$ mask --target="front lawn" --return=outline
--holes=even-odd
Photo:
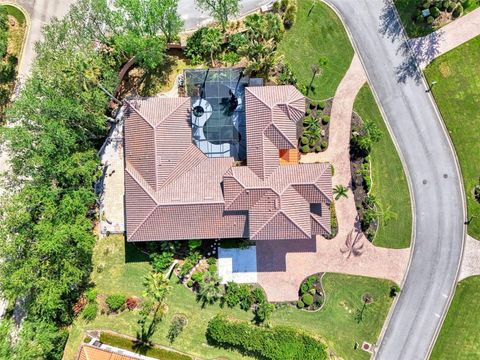
[[[325,307],[318,312],[307,312],[285,305],[275,311],[270,322],[275,325],[282,324],[304,329],[311,333],[324,339],[330,349],[343,358],[354,359],[368,359],[370,355],[360,350],[353,350],[355,341],[360,343],[364,341],[375,342],[378,336],[392,301],[388,295],[391,282],[376,279],[335,274],[326,274],[323,280],[326,297]],[[240,359],[246,358],[237,352],[208,345],[205,335],[208,321],[219,313],[243,320],[252,320],[252,313],[243,311],[238,308],[219,307],[219,303],[202,308],[191,291],[174,280],[172,284],[172,291],[168,299],[168,313],[152,338],[154,343],[170,346],[193,355],[209,359],[213,358]],[[98,241],[94,251],[94,269],[91,280],[95,282],[99,294],[122,293],[120,294],[141,296],[143,291],[142,280],[151,268],[144,255],[134,245],[127,245],[127,250],[122,236],[111,236]],[[138,329],[139,310],[130,311],[126,310],[117,315],[98,315],[95,320],[88,322],[81,318],[77,318],[71,328],[64,355],[64,360],[73,360],[75,355],[87,329],[98,329],[111,330],[135,337]],[[186,314],[189,323],[171,346],[166,338],[172,317],[177,313]],[[365,292],[373,296],[373,303],[367,306],[361,321],[357,317],[362,305],[362,296]]]
[[[374,245],[391,248],[405,248],[410,246],[412,234],[412,216],[409,189],[401,161],[379,109],[368,84],[365,84],[358,93],[354,105],[355,112],[365,120],[370,120],[375,124],[382,134],[380,140],[373,144],[371,154],[371,167],[372,187],[371,191],[385,212],[390,211],[393,216],[392,220],[381,219],[374,241]]]
[[[431,360],[450,359],[463,360],[476,359],[480,358],[480,342],[477,337],[480,332],[480,313],[478,310],[480,307],[480,276],[474,276],[461,281],[457,286],[456,292],[430,358]]]
[[[480,203],[475,200],[473,192],[475,186],[479,184],[480,172],[480,73],[479,69],[480,49],[480,36],[477,37],[434,60],[425,70],[425,74],[429,82],[438,81],[433,87],[432,91],[452,140],[460,163],[467,201],[468,219],[472,221],[468,226],[468,233],[476,239],[480,239]]]
[[[311,0],[298,1],[297,19],[291,29],[287,30],[278,46],[278,53],[283,54],[286,60],[291,66],[299,85],[308,86],[312,78],[312,65],[318,65],[320,57],[326,57],[327,63],[322,74],[315,76],[313,83],[314,90],[309,91],[308,96],[316,100],[333,97],[337,87],[350,65],[353,55],[353,50],[346,32],[341,21],[328,6],[320,2]]]

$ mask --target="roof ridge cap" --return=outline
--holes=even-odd
[[[281,208],[279,211],[280,212],[290,220],[292,224],[302,232],[305,236],[309,237],[312,235],[310,234],[309,234],[295,221],[291,218],[285,210]]]
[[[155,129],[155,126],[141,113],[139,109],[136,108],[133,104],[126,100],[125,101],[126,103],[129,108],[130,108],[138,114],[152,129]]]

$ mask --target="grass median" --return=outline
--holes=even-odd
[[[379,109],[368,84],[365,84],[359,92],[355,100],[354,107],[355,112],[363,118],[374,122],[382,134],[380,141],[372,145],[371,160],[371,167],[372,187],[371,192],[383,207],[389,207],[390,211],[394,214],[393,219],[385,222],[381,219],[374,241],[374,245],[391,248],[405,248],[410,246],[412,234],[412,218],[411,203],[408,185],[401,161]]]

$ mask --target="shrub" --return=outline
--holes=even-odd
[[[432,7],[430,11],[432,16],[435,18],[437,18],[440,14],[440,10],[436,7]]]
[[[194,283],[192,280],[188,280],[187,283],[187,287],[192,288]]]
[[[308,143],[308,138],[306,137],[302,137],[301,140],[301,144],[303,145],[307,145]]]
[[[275,1],[272,5],[272,8],[273,12],[277,13],[280,12],[280,3],[279,1]]]
[[[393,285],[395,286],[391,286],[390,289],[389,296],[392,297],[392,298],[397,296],[397,295],[400,291],[401,290],[399,286],[397,285]]]
[[[310,149],[311,148],[307,145],[305,145],[301,147],[300,150],[301,152],[307,154],[305,153],[309,153]]]
[[[451,1],[449,5],[447,10],[448,12],[452,12],[455,8],[456,7],[456,3],[452,1]]]
[[[309,142],[310,147],[314,147],[316,144],[316,140],[315,139],[311,139]]]
[[[255,323],[260,324],[265,322],[268,321],[272,314],[275,309],[275,306],[265,301],[266,302],[262,302],[255,308],[254,313],[254,319]]]
[[[187,318],[185,315],[181,314],[175,314],[172,319],[172,321],[170,327],[168,331],[167,338],[170,342],[171,343],[173,343],[176,338],[183,330],[187,324]]]
[[[256,288],[252,290],[252,294],[254,301],[254,303],[259,304],[266,302],[267,302],[267,299],[264,291],[260,288]]]
[[[89,302],[95,302],[97,297],[97,290],[94,288],[89,288],[85,293],[85,297],[88,301]]]
[[[442,2],[442,10],[448,10],[448,9],[450,5],[450,1],[448,0],[446,0]]]
[[[325,101],[319,101],[318,104],[318,108],[322,110],[325,109],[326,105]]]
[[[330,121],[330,116],[328,115],[323,115],[322,118],[322,123],[325,125],[329,123]]]
[[[228,282],[226,286],[226,290],[223,301],[227,304],[228,307],[232,308],[238,305],[240,301],[239,292],[239,286],[237,283],[233,282]]]
[[[302,300],[305,305],[308,306],[312,305],[313,303],[314,298],[313,297],[310,293],[307,293],[302,296]]]
[[[209,321],[206,334],[208,340],[212,343],[226,347],[232,347],[241,351],[245,354],[254,354],[254,357],[269,360],[302,359],[303,360],[323,360],[327,358],[326,347],[322,342],[304,333],[288,327],[279,326],[270,328],[257,326],[244,322],[229,320],[221,316],[217,316]]]
[[[302,295],[306,293],[310,290],[311,286],[312,285],[310,285],[306,282],[305,282],[301,284],[300,290],[300,294],[302,294]]]
[[[228,36],[228,49],[233,52],[237,52],[241,47],[247,44],[247,39],[243,33],[235,33]]]
[[[452,16],[456,18],[461,16],[463,13],[463,6],[459,3],[458,3],[454,10],[452,14]]]
[[[428,9],[430,6],[430,2],[428,1],[426,2],[424,2],[422,6],[424,10],[425,9]]]
[[[188,245],[189,253],[195,252],[197,250],[202,246],[202,240],[190,240],[189,242],[188,240]]]
[[[475,200],[480,203],[480,184],[475,186],[473,191]]]
[[[328,143],[326,141],[322,141],[320,145],[322,150],[326,149],[328,147]],[[332,175],[333,177],[333,174]]]
[[[184,262],[182,266],[179,271],[179,275],[183,277],[184,276],[185,276],[192,270],[194,265],[193,264],[190,260],[190,259],[187,258]]]
[[[250,285],[246,284],[241,284],[238,289],[239,303],[241,309],[245,311],[248,311],[252,306],[254,302],[254,297],[253,297]]]
[[[128,310],[134,310],[138,305],[138,299],[133,297],[129,298],[128,298],[125,303]]]
[[[218,269],[216,264],[213,264],[209,266],[208,271],[212,273],[217,273],[217,271]]]
[[[83,311],[82,316],[85,320],[90,321],[94,320],[96,317],[98,309],[98,307],[97,303],[92,302],[92,303],[87,304]]]
[[[167,251],[163,251],[165,252],[158,253],[154,253],[150,254],[150,261],[153,269],[157,272],[163,272],[167,270],[169,268],[173,261],[173,252]]]
[[[304,308],[305,306],[305,305],[302,300],[298,300],[296,304],[297,306],[297,308]]]
[[[283,23],[285,28],[288,29],[293,25],[296,19],[296,13],[297,9],[296,5],[292,5],[294,4],[288,6],[283,16]]]
[[[196,272],[192,274],[191,279],[193,282],[200,283],[202,281],[203,277],[203,273],[201,272]]]
[[[315,148],[315,152],[317,152],[317,153],[321,151],[322,149],[320,145],[317,145]]]
[[[187,43],[185,51],[186,56],[192,59],[205,58],[208,54],[208,49],[205,49],[202,43],[203,38],[208,31],[208,27],[202,27],[196,31],[187,39]]]
[[[217,258],[211,257],[207,259],[207,264],[210,265],[215,265],[217,260],[215,259]]]
[[[315,295],[317,290],[315,288],[311,288],[309,291],[309,292],[311,295]]]
[[[108,307],[111,312],[116,312],[122,308],[125,303],[126,299],[127,298],[123,295],[119,294],[112,294],[114,295],[109,295],[106,299],[106,303]]]
[[[428,16],[427,18],[427,22],[429,25],[433,24],[434,20],[435,20],[433,16]]]

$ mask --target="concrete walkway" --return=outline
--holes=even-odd
[[[468,277],[476,275],[480,275],[480,241],[477,240],[469,235],[467,235],[465,245],[462,262],[458,278],[458,282]]]
[[[298,290],[301,283],[307,276],[319,272],[334,272],[388,279],[400,284],[404,275],[409,259],[410,249],[390,249],[377,247],[371,244],[359,229],[358,216],[352,191],[348,189],[348,198],[342,198],[335,202],[339,231],[334,239],[328,240],[322,237],[317,237],[315,251],[309,252],[287,252],[285,262],[286,270],[282,271],[258,272],[258,282],[265,290],[270,301],[292,301],[298,299]],[[335,170],[333,178],[333,185],[350,185],[351,179],[349,148],[352,111],[356,95],[366,81],[366,76],[359,58],[355,55],[349,69],[337,89],[332,105],[329,146],[325,152],[303,156],[300,163],[327,162],[333,163]],[[268,248],[263,242],[257,242],[257,252],[265,253],[279,251],[279,246]]]
[[[470,13],[457,19],[436,31],[424,37],[416,38],[410,40],[410,45],[417,58],[422,69],[426,67],[432,60],[479,35],[480,35],[480,7]]]

